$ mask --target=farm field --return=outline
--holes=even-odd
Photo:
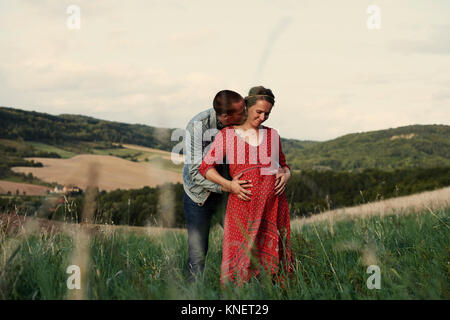
[[[182,181],[182,177],[181,172],[178,173],[144,163],[138,163],[112,156],[102,155],[95,155],[81,154],[68,159],[36,158],[28,158],[42,163],[45,167],[13,167],[12,170],[16,172],[30,173],[42,180],[50,183],[55,182],[65,185],[69,184],[73,184],[84,189],[91,183],[97,184],[100,190],[130,189],[148,186],[153,187],[167,182],[176,183]],[[90,173],[91,167],[95,174],[93,179]]]
[[[428,209],[400,206],[394,210],[387,209],[384,213],[363,211],[343,219],[317,221],[313,219],[307,219],[292,231],[292,246],[295,257],[294,272],[287,283],[285,289],[265,278],[254,279],[240,288],[231,286],[221,289],[219,281],[221,256],[222,228],[218,225],[214,226],[210,235],[210,246],[204,276],[192,285],[186,282],[187,244],[187,233],[183,230],[177,229],[160,232],[151,229],[120,227],[59,224],[63,230],[36,227],[36,223],[25,224],[11,231],[3,221],[0,230],[0,298],[7,299],[277,299],[450,299],[450,285],[448,281],[448,253],[450,233],[450,207],[443,202],[437,203],[430,200],[430,194],[420,200]],[[86,281],[82,285],[83,289],[75,296],[66,286],[67,275],[66,267],[73,264],[86,266]],[[380,272],[380,289],[367,288],[368,266],[378,265]],[[442,191],[437,197],[444,197]]]
[[[109,155],[127,159],[130,160],[135,157],[139,156],[141,153],[138,151],[128,149],[124,148],[114,148],[110,149],[94,149],[92,150],[94,154],[101,155]]]
[[[25,193],[27,195],[36,196],[40,196],[47,195],[47,191],[51,190],[50,189],[50,188],[44,186],[40,186],[31,184],[14,182],[10,181],[2,180],[0,180],[0,194],[6,194],[9,192],[13,195],[15,195],[18,189],[19,194],[22,195]]]
[[[123,147],[129,149],[142,151],[146,152],[150,154],[158,155],[167,160],[171,160],[171,157],[173,156],[180,161],[184,162],[185,156],[181,155],[174,155],[170,152],[162,150],[135,145],[129,144],[122,144]]]
[[[123,158],[129,160],[137,162],[144,162],[160,168],[174,172],[182,173],[183,164],[184,160],[184,156],[180,156],[173,154],[175,159],[181,163],[176,165],[171,159],[172,153],[166,151],[140,146],[135,145],[123,144],[123,148],[107,149],[93,149],[93,154],[106,155],[111,155]]]
[[[122,144],[122,148],[99,149],[93,148],[91,153],[98,155],[107,155],[119,157],[128,160],[134,160],[138,162],[147,162],[156,166],[176,172],[181,172],[184,160],[184,156],[178,155],[173,155],[181,164],[179,165],[174,164],[171,159],[172,153],[167,151],[130,144]],[[39,151],[41,151],[58,154],[61,158],[66,159],[73,157],[80,153],[73,152],[54,146],[43,143],[31,141],[27,141],[26,144],[34,147]],[[112,143],[117,146],[120,144]]]

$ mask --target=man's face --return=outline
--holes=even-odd
[[[240,101],[235,103],[232,103],[232,114],[228,115],[227,114],[219,116],[219,121],[225,126],[235,125],[239,125],[243,123],[246,119],[246,111],[244,99]]]

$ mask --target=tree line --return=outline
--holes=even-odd
[[[404,169],[391,172],[374,169],[367,169],[361,172],[306,171],[301,173],[294,173],[288,183],[286,190],[292,218],[311,215],[328,210],[357,205],[376,201],[445,187],[450,185],[450,167],[434,168]],[[145,187],[140,189],[105,191],[98,192],[95,199],[96,207],[93,218],[96,223],[104,223],[120,225],[146,226],[185,227],[185,220],[183,208],[183,187],[181,183],[167,184],[153,188]],[[36,213],[40,216],[50,219],[81,222],[84,196],[69,197],[59,203],[51,205],[45,204],[46,200],[28,196],[13,196],[0,198],[0,212],[10,212],[16,208],[20,214],[32,215]],[[215,218],[214,223],[219,222],[226,207],[222,206],[219,210],[223,210]],[[168,196],[172,198],[168,201],[164,201]]]
[[[311,170],[322,170],[353,171],[368,168],[374,168],[382,170],[392,170],[405,168],[434,167],[450,166],[450,125],[413,125],[396,128],[349,134],[330,140],[321,142],[315,141],[304,141],[282,138],[283,150],[292,169]],[[95,144],[95,148],[112,148],[112,142],[134,144],[169,151],[180,141],[171,141],[171,135],[175,129],[158,128],[140,124],[129,124],[102,120],[80,115],[70,115],[66,114],[55,116],[44,113],[26,111],[12,108],[0,107],[0,138],[9,139],[23,139],[27,141],[37,141],[60,147],[77,153],[88,151],[91,144]]]

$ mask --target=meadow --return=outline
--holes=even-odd
[[[68,151],[58,147],[43,143],[34,141],[29,141],[25,143],[35,148],[36,150],[45,152],[58,154],[61,158],[66,159],[70,158],[76,155],[76,153]]]
[[[210,235],[210,246],[204,275],[191,285],[186,280],[187,246],[187,233],[182,229],[153,232],[136,232],[125,227],[84,229],[79,225],[68,225],[65,231],[52,229],[45,231],[33,232],[28,225],[19,227],[15,232],[9,232],[6,223],[1,224],[0,239],[0,299],[7,299],[450,299],[449,271],[450,207],[438,209],[414,211],[404,214],[395,213],[367,216],[357,216],[339,221],[313,221],[303,223],[292,231],[292,246],[295,257],[294,271],[284,288],[265,277],[255,278],[241,287],[229,286],[222,289],[219,282],[221,255],[222,228],[218,225],[214,226]],[[74,264],[85,266],[86,272],[82,272],[82,289],[68,290],[66,282],[69,276],[66,272],[67,267]],[[366,282],[370,274],[366,272],[369,265],[376,265],[380,267],[381,289],[368,289]]]

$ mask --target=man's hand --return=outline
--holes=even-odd
[[[222,190],[228,192],[235,194],[240,199],[245,201],[249,201],[250,199],[251,194],[252,196],[251,190],[245,190],[254,186],[251,184],[251,180],[239,180],[239,179],[243,174],[242,172],[234,177],[232,181],[229,181],[228,185],[222,187]]]
[[[285,168],[279,168],[277,173],[276,175],[275,194],[276,195],[283,194],[281,193],[285,191],[286,184],[290,177],[290,173],[289,169]]]

